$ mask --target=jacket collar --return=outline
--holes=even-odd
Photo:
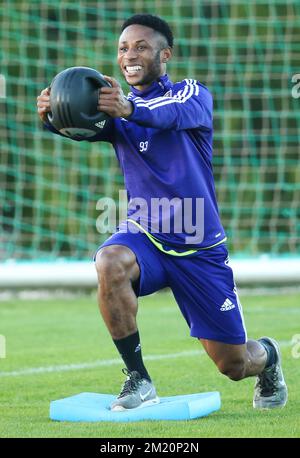
[[[141,91],[132,86],[130,86],[131,92],[133,95],[147,99],[152,98],[158,96],[160,96],[165,93],[171,88],[173,84],[171,80],[169,78],[167,74],[166,74],[156,79],[158,80],[153,81],[149,87],[143,91]]]

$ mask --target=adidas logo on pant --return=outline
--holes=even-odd
[[[227,298],[222,306],[221,305],[220,311],[228,311],[236,307],[235,306],[228,298]]]

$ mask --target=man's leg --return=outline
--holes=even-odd
[[[253,408],[267,408],[284,407],[287,401],[287,387],[285,383],[281,367],[281,359],[279,347],[276,341],[268,337],[264,337],[258,341],[252,340],[248,340],[246,344],[240,345],[233,345],[205,339],[200,339],[206,351],[217,366],[221,373],[233,380],[238,381],[250,376],[257,376],[254,393],[253,404]]]
[[[111,245],[102,248],[96,255],[96,267],[98,278],[98,302],[99,308],[105,323],[113,339],[122,339],[136,332],[137,328],[136,318],[138,307],[138,303],[137,298],[132,287],[132,283],[136,282],[139,278],[140,272],[135,255],[129,248],[119,245]]]
[[[217,366],[220,372],[233,380],[238,381],[250,376],[254,376],[260,374],[266,366],[267,358],[267,353],[263,345],[257,341],[253,340],[249,340],[246,344],[240,345],[233,345],[206,339],[200,339],[207,353]]]
[[[170,286],[183,315],[190,329],[191,336],[200,338],[207,352],[222,373],[234,380],[240,380],[250,376],[257,376],[253,404],[254,408],[270,408],[282,406],[286,403],[287,391],[282,372],[280,354],[278,344],[272,339],[266,337],[258,340],[248,340],[241,306],[234,281],[232,269],[229,265],[228,252],[225,245],[220,245],[208,250],[200,250],[195,256],[170,260],[168,267]]]
[[[114,410],[123,410],[138,407],[142,404],[146,404],[158,402],[155,389],[143,362],[139,334],[136,319],[138,307],[137,298],[132,286],[139,279],[140,269],[136,261],[136,256],[128,247],[119,245],[110,245],[99,250],[95,259],[98,278],[98,305],[105,323],[120,354],[127,368],[124,373],[127,375],[127,379],[116,402],[110,407]]]

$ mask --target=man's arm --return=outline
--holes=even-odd
[[[209,91],[196,80],[185,79],[178,87],[177,92],[171,97],[159,97],[145,101],[142,97],[134,97],[127,99],[124,95],[118,82],[112,78],[108,78],[113,88],[102,88],[99,103],[99,108],[113,117],[123,117],[128,120],[147,127],[151,127],[161,129],[174,129],[179,130],[200,128],[205,129],[212,129],[212,116],[213,106],[212,97]]]
[[[212,129],[212,114],[213,108],[212,97],[207,89],[195,80],[191,80],[185,79],[177,93],[170,97],[159,97],[149,100],[145,100],[139,97],[134,97],[130,100],[133,105],[133,113],[126,119],[145,126],[163,129],[170,129],[181,130],[199,128]]]

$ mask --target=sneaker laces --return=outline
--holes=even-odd
[[[267,397],[270,396],[274,395],[276,390],[276,384],[278,380],[278,374],[276,370],[276,365],[272,365],[271,367],[266,370],[263,371],[258,377],[258,386],[260,390],[261,396]]]
[[[142,379],[137,371],[133,371],[131,372],[126,368],[125,368],[121,371],[128,377],[127,379],[123,385],[120,393],[118,397],[119,398],[123,397],[130,394],[138,388],[140,384]]]

